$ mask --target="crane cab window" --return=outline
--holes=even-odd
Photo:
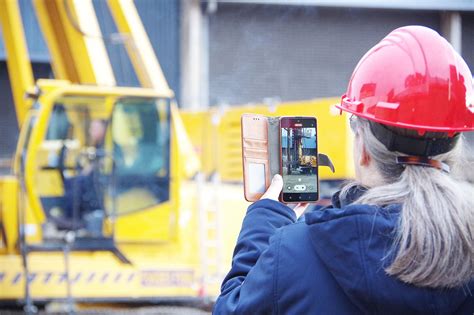
[[[134,98],[120,100],[115,104],[112,116],[110,130],[111,130],[114,162],[114,175],[116,202],[116,209],[117,214],[144,209],[169,200],[170,180],[170,123],[169,100],[162,99],[156,100]]]
[[[35,176],[37,191],[48,220],[49,230],[53,239],[56,230],[84,230],[96,223],[88,219],[99,213],[104,217],[103,195],[107,184],[101,173],[105,148],[105,137],[108,120],[111,111],[106,109],[107,99],[103,97],[90,97],[64,96],[55,102],[49,117],[46,134],[38,149],[36,161],[37,165],[37,171]],[[94,126],[99,122],[102,126],[102,135],[94,131]],[[95,235],[101,234],[102,225],[96,225],[95,230],[90,232]]]

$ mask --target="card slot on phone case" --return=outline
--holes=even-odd
[[[263,149],[267,150],[267,140],[257,139],[250,139],[246,138],[244,139],[243,140],[243,147],[246,148]]]
[[[268,152],[265,150],[260,150],[244,148],[243,152],[243,156],[246,157],[251,158],[262,159],[266,161],[268,160],[268,156],[269,156]]]

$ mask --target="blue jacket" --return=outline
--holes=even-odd
[[[398,205],[379,207],[363,205],[349,205],[361,191],[355,192],[345,200],[340,200],[337,193],[333,198],[333,207],[306,213],[304,221],[295,223],[296,219],[294,212],[284,204],[268,199],[258,201],[249,207],[236,245],[231,269],[222,284],[221,293],[214,306],[214,314],[465,314],[474,315],[474,280],[464,288],[449,290],[439,290],[418,288],[401,282],[384,272],[400,209]]]

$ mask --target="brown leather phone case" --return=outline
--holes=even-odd
[[[243,172],[244,176],[244,193],[246,201],[256,201],[261,197],[270,183],[269,155],[268,146],[268,118],[262,115],[250,114],[244,114],[241,119]]]

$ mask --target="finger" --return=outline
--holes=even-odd
[[[283,185],[283,181],[282,176],[278,174],[273,177],[271,184],[267,190],[261,198],[262,199],[270,199],[278,201],[281,190],[282,192]]]
[[[298,219],[302,214],[303,214],[309,205],[309,203],[298,203],[293,209]]]

